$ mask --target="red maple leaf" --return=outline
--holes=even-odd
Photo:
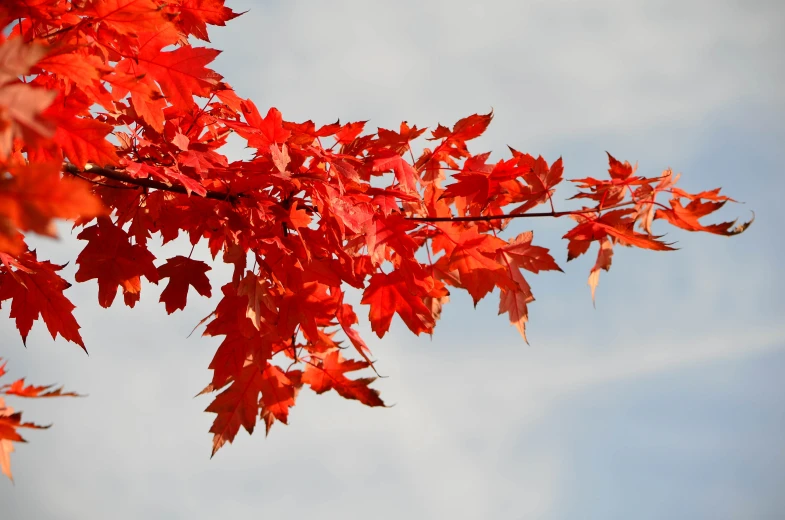
[[[520,270],[525,269],[534,273],[538,273],[543,270],[561,270],[546,248],[532,245],[533,232],[523,232],[506,245],[497,249],[496,254],[497,263],[505,267],[508,276],[515,284],[511,287],[501,287],[499,314],[508,313],[511,324],[515,325],[524,339],[526,341],[525,325],[528,320],[528,304],[535,300],[530,287]]]
[[[249,433],[253,433],[259,413],[259,400],[262,388],[265,383],[262,370],[255,363],[249,363],[241,369],[232,383],[214,399],[205,411],[217,414],[210,431],[214,434],[212,456],[227,442],[232,443],[242,425]]]
[[[551,199],[554,193],[554,189],[563,179],[563,166],[561,157],[558,159],[549,167],[546,161],[540,156],[536,160],[526,153],[517,155],[519,166],[530,164],[530,173],[524,174],[523,177],[530,189],[530,193],[527,194],[528,201],[512,210],[510,214],[521,214],[525,213],[534,207]],[[514,151],[514,155],[518,152]]]
[[[493,112],[483,115],[476,114],[461,119],[455,123],[452,130],[440,125],[436,130],[432,132],[432,140],[439,139],[446,139],[463,142],[480,136],[487,128],[493,117]]]
[[[383,156],[376,158],[373,162],[373,171],[378,172],[393,171],[404,192],[413,193],[416,191],[418,178],[417,173],[411,165],[402,157],[397,153],[393,151],[388,151]]]
[[[634,219],[629,217],[635,211],[629,208],[610,211],[596,217],[589,217],[581,214],[576,217],[580,223],[562,238],[569,239],[568,250],[568,262],[587,251],[592,241],[600,240],[609,236],[622,245],[662,251],[674,250],[669,244],[659,241],[658,237],[633,231]]]
[[[155,0],[101,0],[103,1],[91,3],[83,13],[93,18],[94,22],[106,26],[121,35],[133,34],[145,29],[154,29],[163,22],[160,12],[160,7]]]
[[[207,24],[225,26],[225,22],[237,17],[243,13],[236,13],[224,5],[225,0],[178,0],[179,5],[177,11],[179,15],[177,23],[185,33],[191,34],[204,41],[210,42],[207,31]]]
[[[30,252],[20,259],[19,269],[12,271],[7,267],[6,275],[0,276],[0,302],[11,299],[10,317],[14,319],[24,344],[35,320],[42,318],[53,338],[59,334],[65,339],[80,345],[84,350],[85,346],[79,332],[79,327],[72,313],[75,307],[62,293],[71,285],[55,273],[63,268],[46,261],[40,263],[36,258],[35,253]],[[0,274],[4,270],[0,266]]]
[[[581,192],[570,198],[586,198],[598,201],[600,207],[609,207],[620,203],[624,198],[627,190],[633,186],[638,185],[650,188],[649,183],[655,180],[631,176],[637,168],[626,161],[622,163],[614,158],[610,153],[606,152],[608,156],[610,167],[608,171],[612,180],[598,180],[591,177],[572,180],[581,189],[589,189],[591,192]],[[641,193],[636,194],[639,198]]]
[[[347,123],[338,129],[335,134],[336,139],[339,144],[348,144],[355,140],[359,134],[363,131],[366,121],[359,121],[357,122]]]
[[[188,286],[192,286],[201,296],[211,297],[211,288],[209,280],[205,273],[212,268],[201,261],[178,255],[172,258],[168,259],[166,263],[158,267],[158,275],[160,279],[169,278],[169,282],[161,294],[159,301],[165,303],[168,315],[176,310],[185,308],[187,301]]]
[[[430,333],[435,325],[435,321],[431,310],[423,304],[421,295],[415,294],[407,283],[399,269],[390,274],[378,273],[373,275],[368,286],[363,293],[362,303],[370,305],[369,317],[372,329],[381,338],[388,331],[394,314],[398,314],[411,331],[418,335],[423,332]]]
[[[171,51],[162,50],[165,46],[176,42],[178,38],[176,30],[170,25],[157,25],[155,31],[139,35],[140,45],[139,53],[133,60],[136,74],[149,74],[157,81],[169,103],[186,112],[190,112],[194,105],[193,95],[207,97],[212,88],[219,84],[220,76],[204,66],[216,58],[221,51],[206,48],[183,46]]]
[[[244,100],[241,104],[241,109],[247,124],[229,120],[224,121],[225,124],[236,131],[243,137],[248,140],[248,146],[269,152],[271,145],[284,144],[291,134],[289,130],[284,129],[282,122],[282,116],[279,110],[273,107],[270,108],[266,116],[262,118],[257,108],[253,102],[249,100]]]
[[[520,234],[508,242],[508,244],[500,248],[498,252],[502,252],[514,259],[519,266],[536,274],[544,270],[551,270],[562,271],[550,254],[547,248],[532,245],[533,235],[533,231],[528,231]]]
[[[365,240],[372,262],[377,265],[383,262],[388,256],[388,248],[405,258],[411,257],[417,249],[417,244],[407,232],[418,226],[399,214],[395,213],[385,217],[376,217],[373,222],[369,222],[364,226]]]
[[[302,382],[309,385],[315,393],[320,394],[332,389],[344,398],[357,400],[368,406],[385,406],[377,390],[369,388],[369,384],[373,382],[376,378],[362,378],[353,380],[346,377],[345,373],[366,368],[371,365],[366,361],[348,360],[344,359],[338,350],[334,350],[315,362],[308,365],[303,373]]]
[[[295,404],[295,399],[300,386],[295,384],[299,381],[300,371],[285,373],[277,366],[268,364],[262,374],[261,401],[261,416],[265,421],[267,434],[275,419],[287,425],[289,409]]]
[[[661,218],[666,220],[674,226],[690,231],[701,231],[720,235],[729,236],[741,233],[751,224],[753,220],[737,225],[735,221],[706,225],[700,224],[699,219],[720,209],[728,199],[717,195],[719,190],[707,192],[692,196],[678,189],[675,197],[670,201],[671,209],[657,209],[654,218]],[[686,206],[682,206],[679,196],[693,199]],[[703,198],[709,199],[704,202]]]
[[[108,66],[104,65],[102,60],[97,56],[86,54],[75,54],[71,49],[65,48],[59,51],[51,53],[38,63],[38,67],[69,81],[78,86],[85,89],[89,89],[93,87],[95,81],[99,80],[104,72],[111,70]]]
[[[76,282],[82,282],[92,279],[97,279],[99,287],[98,296],[99,304],[104,307],[110,307],[115,297],[118,287],[122,288],[126,305],[133,307],[139,299],[141,288],[141,276],[145,276],[150,282],[157,283],[159,279],[158,272],[153,263],[154,257],[147,248],[139,244],[132,245],[126,232],[122,228],[115,226],[108,218],[99,218],[98,223],[85,229],[76,238],[89,241],[75,262],[80,266],[75,275]]]
[[[499,260],[507,265],[509,278],[515,283],[515,288],[502,288],[500,292],[500,302],[498,314],[508,313],[510,323],[516,326],[516,327],[526,342],[525,324],[528,320],[528,303],[534,301],[530,286],[523,276],[520,270],[520,265],[513,257],[503,252],[499,252]]]
[[[475,305],[488,293],[495,287],[514,289],[515,285],[508,275],[506,268],[495,259],[497,250],[504,247],[505,242],[495,237],[478,233],[477,229],[473,227],[452,233],[451,241],[455,244],[448,257],[444,257],[445,271],[452,271],[460,282],[460,287],[464,288],[471,296]]]

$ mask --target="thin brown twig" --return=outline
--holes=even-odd
[[[408,217],[407,220],[430,223],[433,222],[459,222],[488,221],[512,218],[525,218],[552,217],[556,218],[564,216],[594,213],[598,212],[599,208],[591,208],[587,209],[562,211],[538,212],[515,214],[492,215],[478,216],[470,216],[460,217],[456,216],[446,217]],[[611,206],[601,209],[604,211],[629,206],[635,203],[631,201],[630,201]]]

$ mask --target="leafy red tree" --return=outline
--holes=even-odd
[[[60,267],[37,257],[24,238],[29,232],[53,236],[55,219],[70,219],[82,229],[77,238],[86,242],[76,261],[75,281],[97,280],[99,305],[112,306],[120,289],[123,302],[132,308],[141,297],[143,281],[167,284],[160,298],[168,314],[185,308],[189,298],[212,295],[206,260],[182,256],[158,260],[149,247],[153,235],[167,243],[184,234],[191,244],[206,243],[212,257],[233,266],[233,276],[220,287],[221,300],[208,318],[204,335],[223,337],[210,367],[214,374],[205,391],[218,393],[206,410],[215,414],[213,454],[244,427],[250,434],[261,417],[268,431],[276,421],[285,423],[302,387],[321,393],[332,391],[370,406],[385,406],[369,377],[354,377],[354,371],[373,368],[368,347],[356,329],[358,310],[344,300],[347,286],[360,290],[373,332],[383,338],[396,314],[414,334],[432,333],[453,288],[466,290],[475,303],[499,289],[499,309],[525,338],[528,305],[535,301],[526,278],[543,270],[561,270],[548,250],[534,244],[531,231],[502,238],[515,219],[570,216],[577,224],[565,236],[569,261],[597,246],[597,260],[588,277],[593,298],[601,269],[609,270],[615,245],[665,251],[673,248],[652,232],[652,222],[659,219],[686,230],[734,236],[750,224],[702,224],[701,220],[731,200],[714,190],[691,195],[675,187],[678,177],[669,170],[650,177],[636,175],[636,168],[609,155],[609,180],[589,178],[574,181],[588,206],[557,212],[552,199],[565,171],[560,158],[553,162],[511,149],[511,157],[490,163],[490,153],[471,154],[466,143],[484,133],[493,114],[473,115],[431,131],[402,123],[399,128],[366,132],[365,121],[324,125],[286,121],[276,108],[261,110],[250,100],[240,98],[209,65],[220,52],[197,43],[208,40],[207,25],[222,25],[238,15],[218,0],[5,0],[0,7],[0,200],[0,303],[10,300],[11,314],[24,341],[34,321],[41,318],[54,338],[58,335],[85,348],[65,290],[71,285],[57,274]],[[220,150],[231,133],[239,134],[256,153],[251,160],[231,162]],[[427,145],[420,153],[414,142],[424,136]],[[343,344],[356,350],[356,360],[348,357]]]

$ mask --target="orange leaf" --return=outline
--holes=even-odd
[[[600,241],[600,246],[595,264],[592,268],[588,280],[588,284],[591,289],[593,303],[595,300],[595,292],[599,282],[600,268],[609,271],[611,266],[613,253],[612,244],[608,238],[602,238]]]
[[[634,168],[630,163],[626,161],[622,163],[614,158],[610,153],[606,151],[609,161],[610,166],[608,171],[611,177],[614,179],[624,180],[631,176],[637,168],[637,164]]]
[[[508,276],[505,267],[496,260],[496,250],[504,246],[505,242],[495,237],[478,233],[475,227],[461,232],[456,241],[458,245],[453,249],[449,258],[448,269],[456,271],[462,287],[471,295],[475,305],[496,286],[509,289],[515,289],[514,283]]]
[[[547,248],[532,245],[533,235],[533,231],[528,231],[520,234],[515,238],[510,240],[508,244],[501,248],[503,252],[514,259],[523,268],[536,274],[544,270],[551,270],[562,271],[550,254]]]
[[[751,225],[754,219],[736,226],[736,221],[726,222],[709,225],[700,224],[699,219],[721,208],[726,202],[725,198],[720,198],[716,195],[718,190],[697,195],[685,208],[677,197],[670,201],[671,209],[657,209],[654,218],[663,218],[673,225],[689,231],[701,231],[719,235],[729,236],[741,233]],[[703,194],[713,199],[706,201],[701,200]]]
[[[634,219],[629,216],[636,211],[630,208],[624,208],[607,212],[598,217],[589,217],[585,215],[576,216],[579,224],[562,237],[569,240],[568,249],[568,262],[587,251],[592,241],[600,240],[608,236],[613,237],[620,245],[638,247],[644,249],[667,251],[674,250],[669,244],[656,240],[661,237],[638,233],[633,230]]]
[[[530,287],[520,271],[521,266],[517,260],[507,253],[500,252],[499,255],[501,260],[507,264],[510,278],[514,281],[516,286],[513,288],[502,288],[500,292],[500,302],[498,314],[508,313],[510,323],[515,325],[524,340],[528,342],[526,336],[525,329],[525,325],[528,320],[528,309],[527,305],[534,300]]]
[[[7,395],[13,395],[18,397],[33,398],[45,398],[66,396],[81,397],[81,395],[73,392],[64,392],[61,387],[52,389],[53,385],[38,386],[32,385],[24,386],[24,377],[9,385],[0,386],[0,393]]]

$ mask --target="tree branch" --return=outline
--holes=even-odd
[[[165,191],[183,194],[189,194],[184,186],[178,185],[173,185],[152,179],[147,178],[136,178],[122,172],[116,170],[89,165],[83,170],[79,170],[74,164],[66,163],[63,168],[64,172],[78,177],[84,179],[81,174],[88,174],[99,175],[106,178],[133,185],[142,188],[152,188]],[[239,198],[243,197],[243,194],[236,194],[207,190],[205,198],[223,201],[235,202]]]
[[[538,212],[515,214],[491,215],[480,216],[450,217],[407,217],[408,220],[423,222],[461,222],[484,221],[489,221],[512,218],[526,218],[549,217],[557,218],[563,216],[575,215],[593,213],[600,211],[615,209],[629,206],[635,204],[635,201],[629,201],[611,206],[596,208],[578,210],[560,211]]]
[[[517,218],[536,218],[551,217],[556,218],[564,216],[594,213],[601,210],[609,210],[632,205],[636,203],[635,201],[629,201],[606,207],[589,209],[562,211],[536,212],[516,214],[454,217],[406,217],[406,220],[421,222],[471,222],[488,221]],[[116,170],[89,165],[83,170],[79,170],[75,165],[68,163],[64,165],[64,171],[86,181],[91,181],[81,175],[85,173],[102,176],[106,178],[140,187],[152,188],[160,190],[183,194],[188,194],[187,190],[182,185],[172,185],[152,179],[136,178]],[[245,197],[245,193],[230,194],[230,193],[207,190],[205,198],[223,201],[235,202],[240,198]]]

